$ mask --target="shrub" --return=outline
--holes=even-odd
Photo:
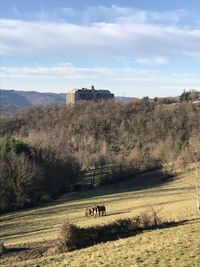
[[[68,222],[61,226],[60,232],[58,236],[58,249],[61,251],[72,250],[77,248],[78,244],[78,239],[79,241],[78,235],[80,231],[80,227],[79,229],[76,225],[71,224]]]
[[[138,216],[133,218],[120,219],[110,223],[102,225],[93,226],[85,228],[79,227],[75,225],[68,222],[62,225],[58,237],[58,242],[57,247],[60,252],[69,251],[93,245],[97,243],[104,242],[110,240],[114,240],[120,237],[127,236],[127,235],[137,233],[138,231],[142,231],[146,229],[153,228],[157,227],[162,224],[161,219],[157,216],[156,212],[152,211],[151,213],[142,213]]]

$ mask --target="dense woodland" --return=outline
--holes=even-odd
[[[0,149],[1,157],[0,198],[0,211],[10,210],[23,207],[27,207],[52,198],[69,190],[70,186],[80,180],[87,171],[98,169],[102,174],[101,178],[103,182],[114,182],[131,177],[141,172],[156,168],[161,168],[171,173],[175,167],[184,168],[188,162],[200,160],[200,103],[190,103],[186,102],[170,104],[164,104],[144,98],[144,99],[126,103],[111,101],[95,103],[83,102],[74,107],[58,106],[54,105],[43,107],[36,107],[24,110],[13,116],[1,118],[1,145]]]

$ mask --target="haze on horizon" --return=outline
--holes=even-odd
[[[120,95],[136,97],[149,96],[173,96],[180,95],[184,89],[200,89],[200,0],[178,0],[160,1],[152,0],[114,1],[110,0],[96,1],[88,0],[84,1],[44,0],[29,1],[23,0],[1,0],[0,37],[1,63],[0,85],[2,89],[32,90],[42,92],[64,93],[70,88],[89,87],[92,83],[96,87],[110,90],[116,95]]]

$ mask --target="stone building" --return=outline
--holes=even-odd
[[[84,88],[80,89],[74,89],[70,90],[67,94],[67,99],[66,101],[67,105],[73,105],[82,100],[89,101],[96,101],[103,100],[114,99],[114,94],[113,94],[108,90],[101,90],[103,89],[97,90],[93,87],[95,86],[91,86],[91,89]]]

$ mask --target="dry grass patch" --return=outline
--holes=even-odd
[[[2,261],[2,266],[30,267],[34,267],[38,266],[43,267],[51,266],[56,267],[100,267],[98,266],[107,267],[175,267],[196,267],[200,266],[200,253],[199,255],[200,242],[198,238],[200,235],[200,220],[194,220],[175,227],[146,231],[135,236],[130,237],[102,243],[89,247],[71,252],[65,253],[44,255],[42,258],[24,260],[14,257],[7,258]]]

